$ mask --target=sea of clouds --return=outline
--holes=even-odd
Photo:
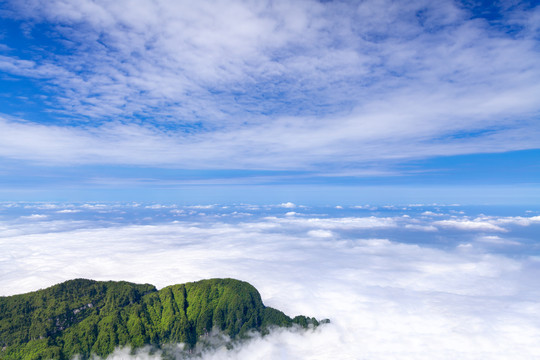
[[[331,319],[331,323],[312,330],[276,330],[266,337],[256,337],[227,351],[224,347],[202,352],[203,359],[525,359],[540,357],[540,290],[537,285],[540,274],[539,238],[540,218],[538,209],[478,209],[455,206],[418,205],[377,207],[369,206],[306,207],[288,203],[276,205],[210,205],[188,206],[153,204],[92,204],[2,203],[0,207],[0,295],[11,295],[43,288],[65,280],[80,277],[102,280],[122,280],[154,284],[158,287],[213,277],[230,277],[248,281],[260,291],[264,302],[293,316],[298,314]],[[158,359],[160,354],[140,353],[132,356],[129,349],[119,349],[111,359]]]

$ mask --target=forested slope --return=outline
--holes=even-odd
[[[232,279],[212,279],[166,287],[158,291],[153,285],[124,282],[103,282],[77,278],[46,289],[24,294],[0,298],[0,359],[70,359],[76,355],[86,360],[92,354],[104,357],[112,352],[119,346],[141,347],[145,345],[152,345],[158,348],[167,343],[185,343],[188,348],[193,347],[201,336],[217,328],[232,338],[241,337],[251,330],[266,332],[269,326],[290,326],[295,323],[305,327],[312,323],[315,327],[319,323],[314,319],[301,316],[292,319],[280,311],[263,305],[259,292],[248,283]]]

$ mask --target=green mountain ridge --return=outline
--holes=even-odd
[[[118,347],[128,346],[134,349],[149,345],[159,349],[165,344],[184,343],[187,349],[192,349],[201,337],[216,329],[234,339],[245,337],[252,330],[266,334],[272,326],[287,327],[297,324],[303,327],[320,325],[316,319],[303,316],[298,316],[292,319],[279,310],[264,306],[258,291],[249,283],[233,279],[214,279],[169,286],[158,291],[154,285],[109,281],[105,282],[83,279],[75,279],[41,290],[24,294],[0,297],[0,359],[40,359],[44,360],[53,359],[66,360],[78,356],[83,360],[93,355],[104,357],[110,354]]]

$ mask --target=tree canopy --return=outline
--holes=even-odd
[[[304,327],[318,325],[317,320],[302,315],[292,319],[279,310],[264,306],[258,291],[249,283],[233,279],[213,279],[169,286],[158,291],[153,285],[111,281],[105,282],[83,279],[74,279],[39,291],[0,298],[0,359],[26,359],[30,360],[69,359],[77,355],[82,359],[87,359],[93,354],[104,357],[112,353],[116,347],[130,346],[133,350],[148,344],[159,348],[165,344],[174,343],[184,343],[187,348],[192,348],[201,337],[216,329],[233,338],[243,337],[251,330],[267,333],[270,326],[288,327],[297,324]]]

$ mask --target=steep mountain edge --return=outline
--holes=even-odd
[[[112,353],[116,347],[129,346],[135,349],[149,344],[158,348],[162,345],[172,343],[184,343],[191,349],[197,342],[200,336],[208,334],[212,329],[218,329],[232,338],[244,337],[249,330],[266,333],[271,326],[287,327],[296,324],[305,327],[319,325],[318,320],[300,315],[292,319],[279,310],[264,306],[257,290],[249,283],[233,279],[214,279],[169,286],[158,291],[153,285],[111,281],[105,282],[83,279],[75,279],[38,291],[0,298],[0,359],[70,359],[77,355],[82,359],[87,359],[93,354],[104,357]]]

